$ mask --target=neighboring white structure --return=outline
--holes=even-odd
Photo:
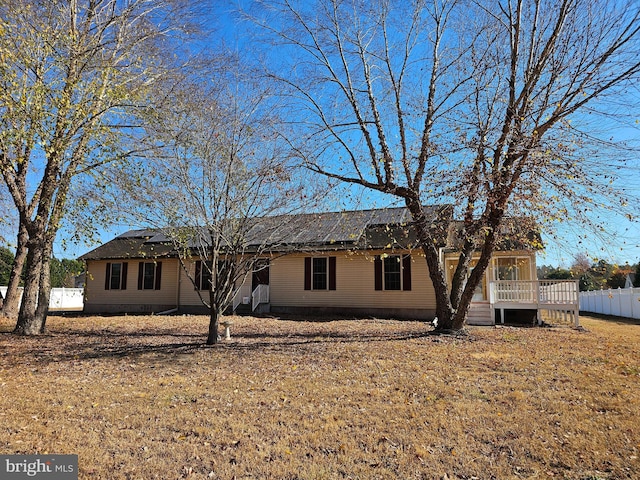
[[[82,311],[84,303],[84,288],[51,288],[49,308],[50,311]],[[4,300],[8,286],[0,286],[0,294]],[[19,289],[22,295],[22,288]]]

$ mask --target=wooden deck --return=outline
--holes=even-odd
[[[538,314],[538,321],[541,322],[543,311],[553,312],[566,314],[572,316],[574,326],[579,327],[579,289],[578,280],[540,280],[522,281],[500,280],[489,282],[489,302],[491,310],[491,319],[495,318],[495,311],[499,309],[502,320],[504,320],[504,311],[521,309],[536,310]]]

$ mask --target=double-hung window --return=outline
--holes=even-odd
[[[139,262],[138,281],[138,290],[160,290],[161,286],[161,278],[162,262]]]
[[[328,283],[327,279],[328,271],[328,265],[327,267],[328,260],[325,256],[320,258],[312,258],[312,290],[326,290]]]
[[[388,256],[383,259],[384,287],[385,290],[401,290],[402,278],[402,268],[400,256],[396,255]]]
[[[205,262],[198,260],[195,264],[195,285],[197,290],[210,290],[212,283],[212,262]]]
[[[105,284],[105,290],[125,290],[127,281],[127,262],[122,262],[118,263],[106,263]]]
[[[411,256],[407,254],[405,255],[385,255],[377,256],[374,261],[374,278],[375,290],[379,290],[400,291],[398,290],[410,291],[412,286],[411,283]]]
[[[209,290],[212,288],[213,280],[213,275],[216,275],[218,284],[223,285],[227,282],[234,283],[234,265],[232,261],[228,260],[219,260],[217,264],[217,271],[213,271],[212,265],[212,261],[208,261],[204,262],[200,260],[195,262],[195,286],[197,290]]]
[[[304,260],[304,290],[336,290],[336,257],[306,257]]]

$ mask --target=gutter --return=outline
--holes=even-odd
[[[175,311],[178,311],[180,306],[181,284],[181,268],[182,268],[179,260],[178,259],[177,266],[177,278],[176,299],[176,306]]]

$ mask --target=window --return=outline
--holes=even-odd
[[[232,261],[228,260],[219,260],[217,264],[217,272],[212,272],[212,261],[207,261],[205,262],[198,260],[195,266],[195,282],[197,290],[210,290],[212,286],[212,275],[216,273],[218,281],[222,283],[227,282],[233,283],[234,277],[234,265]]]
[[[510,258],[498,257],[496,263],[496,267],[495,272],[497,277],[496,280],[519,280],[519,270],[516,258]]]
[[[162,262],[139,262],[138,283],[138,290],[160,290],[161,286],[161,274]]]
[[[127,270],[128,262],[123,262],[121,263],[106,263],[105,286],[105,290],[126,290]]]
[[[304,290],[336,290],[336,257],[306,257],[304,260]]]
[[[312,258],[312,290],[327,290],[327,276],[328,272],[327,263],[327,258]]]
[[[391,256],[388,256],[383,259],[384,285],[384,290],[401,290],[401,261],[400,256],[395,255]]]
[[[212,263],[210,262],[204,262],[197,260],[195,267],[195,285],[197,290],[210,290],[212,283],[211,269]]]
[[[374,276],[375,290],[399,290],[410,291],[412,286],[411,283],[411,257],[408,255],[387,255],[377,256],[374,261]]]

